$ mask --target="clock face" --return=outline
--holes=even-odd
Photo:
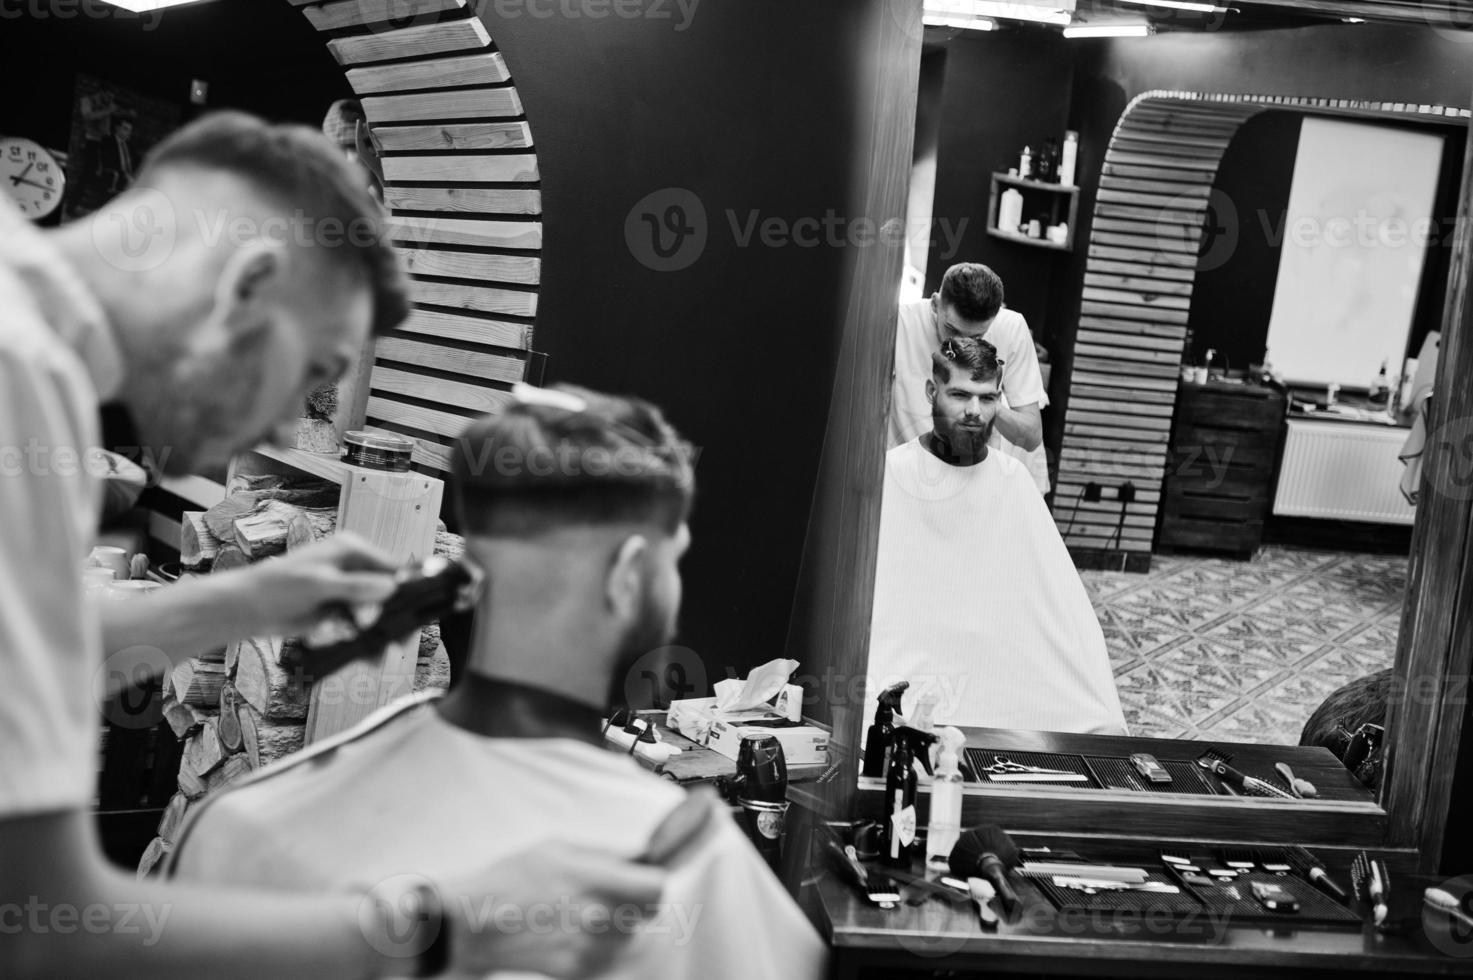
[[[17,137],[0,137],[0,188],[14,200],[22,214],[33,220],[40,220],[53,212],[61,202],[65,181],[63,170],[54,156],[37,142]]]

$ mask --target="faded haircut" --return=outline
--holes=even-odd
[[[942,303],[952,306],[961,317],[969,321],[986,321],[996,316],[1004,301],[1003,283],[996,273],[987,266],[979,263],[961,263],[951,266],[944,274],[939,291]]]
[[[1001,388],[1002,359],[998,358],[995,346],[986,340],[972,337],[960,337],[946,340],[932,355],[933,378],[939,387],[950,381],[952,369],[966,371],[973,382],[984,382],[997,379]]]
[[[268,123],[241,111],[224,111],[208,114],[170,135],[149,153],[136,185],[151,186],[159,172],[192,168],[224,172],[240,178],[294,219],[299,214],[306,227],[325,231],[312,240],[331,264],[359,278],[370,288],[373,306],[372,333],[386,334],[404,320],[409,311],[407,279],[385,235],[384,210],[365,187],[361,173],[324,134],[304,125]]]
[[[694,487],[691,450],[653,405],[637,398],[608,395],[559,384],[535,397],[515,402],[500,414],[476,419],[457,440],[452,460],[452,492],[462,529],[467,535],[529,539],[564,527],[633,524],[654,526],[673,536],[691,511]]]

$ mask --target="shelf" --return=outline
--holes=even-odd
[[[1017,244],[1054,251],[1073,252],[1080,189],[1075,185],[1065,185],[1016,177],[994,171],[991,176],[987,222],[988,235]],[[1024,205],[1022,217],[1025,221],[1036,218],[1046,227],[1063,222],[1068,230],[1065,240],[1059,243],[1014,232],[1001,230],[998,225],[1000,198],[1005,189],[1014,189],[1023,196]]]
[[[1034,247],[1066,252],[1072,251],[1072,247],[1067,243],[1063,244],[1055,243],[1048,240],[1010,232],[1006,232],[998,229],[989,227],[986,232],[990,235],[1016,243]]]
[[[288,448],[260,445],[241,455],[253,454],[274,462],[321,478],[341,485],[346,479],[348,467],[340,458]]]
[[[1024,178],[1015,177],[1008,174],[994,172],[992,177],[999,182],[1024,189],[1036,190],[1064,194],[1077,194],[1079,190],[1078,185],[1067,185],[1051,182],[1040,181]]]
[[[182,476],[180,477],[164,477],[160,483],[161,488],[199,509],[208,509],[225,498],[225,489],[222,484],[204,477],[196,476]]]

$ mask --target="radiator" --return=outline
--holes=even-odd
[[[1407,437],[1408,429],[1363,424],[1289,420],[1273,511],[1280,515],[1408,525],[1414,522],[1414,508],[1406,502],[1398,487],[1405,468],[1396,455]]]

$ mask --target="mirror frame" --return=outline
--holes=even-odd
[[[1473,377],[1473,312],[1467,296],[1473,261],[1470,203],[1473,199],[1473,135],[1470,131],[1457,208],[1458,221],[1442,321],[1441,351],[1424,461],[1423,490],[1413,527],[1408,583],[1395,659],[1393,697],[1387,709],[1387,748],[1377,819],[1357,823],[1337,844],[1404,851],[1407,860],[1427,874],[1438,868],[1452,797],[1452,782],[1463,733],[1469,671],[1473,664],[1473,475],[1457,448],[1473,431],[1473,385],[1457,385],[1455,379]],[[789,655],[840,681],[866,676],[883,468],[884,419],[888,410],[897,300],[894,292],[855,276],[851,312],[863,314],[846,325],[845,352],[835,389],[788,643]],[[1133,793],[1041,794],[990,788],[983,792],[994,818],[1016,828],[1071,826],[1076,832],[1138,834],[1144,820],[1159,834],[1169,830],[1156,822],[1161,808]],[[870,172],[864,192],[869,203],[889,202],[887,213],[904,213],[917,78],[910,70],[909,107],[890,101],[890,141],[904,144],[904,152],[888,154],[888,170]],[[1251,802],[1214,800],[1174,803],[1172,818],[1184,821],[1176,832],[1189,834],[1191,819],[1212,821],[1213,836],[1231,835],[1237,827],[1251,840],[1262,827],[1263,806]],[[864,722],[864,698],[835,698],[832,703],[833,751],[843,773],[856,773]],[[1331,107],[1290,97],[1214,95],[1205,98],[1362,117],[1408,119],[1389,105]],[[830,815],[855,815],[860,787],[847,775],[822,785],[821,804]],[[1301,800],[1287,806],[1319,827],[1347,814],[1343,807]],[[900,282],[901,255],[886,255],[886,282]],[[918,37],[906,45],[902,36],[895,46],[919,61]],[[877,148],[887,139],[881,118],[869,130]],[[1158,98],[1204,99],[1194,93],[1147,93]],[[884,82],[903,82],[907,77],[897,68]],[[892,128],[901,127],[906,137],[896,142]],[[1410,119],[1435,121],[1415,111]]]

